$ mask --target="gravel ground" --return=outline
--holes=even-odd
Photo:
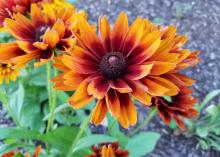
[[[198,81],[193,87],[195,92],[194,95],[202,100],[207,93],[215,89],[220,89],[220,48],[218,47],[220,43],[220,0],[83,0],[77,2],[76,6],[87,11],[89,15],[89,20],[92,22],[97,22],[98,17],[104,15],[108,15],[110,21],[113,23],[120,12],[125,11],[128,15],[130,20],[133,21],[138,16],[146,17],[155,22],[165,25],[173,24],[177,26],[179,33],[187,34],[188,40],[186,47],[192,50],[201,50],[201,54],[202,62],[197,66],[186,72],[186,73]],[[204,151],[197,148],[196,138],[187,138],[182,135],[176,136],[171,129],[165,126],[158,117],[155,117],[148,127],[143,130],[151,130],[160,132],[162,137],[158,143],[156,149],[147,157],[219,157],[220,154],[212,151]],[[140,108],[139,121],[146,115],[146,110]],[[213,101],[213,103],[220,102],[220,98]]]

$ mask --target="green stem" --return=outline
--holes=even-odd
[[[68,152],[66,157],[72,157],[73,151],[76,145],[79,140],[83,135],[83,134],[85,131],[89,123],[92,113],[91,111],[91,113],[87,118],[81,125],[80,130],[77,135],[73,142],[72,143],[72,144]]]
[[[131,136],[135,134],[140,131],[143,127],[147,125],[150,121],[157,113],[157,112],[156,108],[153,108],[148,115],[144,121],[138,126],[136,127],[138,128],[134,129],[130,134],[129,132],[129,136]]]

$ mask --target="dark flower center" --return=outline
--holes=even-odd
[[[42,37],[45,33],[48,28],[51,28],[48,26],[42,26],[36,29],[35,41],[42,41]]]
[[[101,60],[100,64],[99,69],[102,75],[104,75],[106,79],[111,80],[113,80],[122,77],[124,75],[126,67],[126,62],[124,57],[122,53],[118,52],[109,52],[111,53],[107,53]]]

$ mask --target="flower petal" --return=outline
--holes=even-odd
[[[107,52],[111,52],[112,51],[111,40],[111,32],[110,25],[108,21],[106,16],[102,17],[104,18],[100,18],[99,22],[100,32],[102,39],[103,44]]]
[[[114,81],[111,80],[110,82],[110,86],[111,88],[116,90],[120,93],[128,93],[132,92],[131,86],[130,88],[127,83],[121,79],[118,79]]]
[[[2,62],[3,63],[8,61],[16,57],[26,54],[25,52],[20,49],[16,43],[3,43],[1,44],[0,45],[0,62]]]
[[[79,86],[75,92],[69,99],[68,101],[73,108],[75,109],[79,109],[85,106],[93,100],[93,97],[88,94],[87,92],[88,84],[87,80],[84,80]]]
[[[108,90],[110,91],[108,92],[106,98],[105,96],[106,102],[108,109],[113,116],[117,119],[119,116],[120,118],[121,111],[120,106],[120,102],[116,91],[112,90]]]
[[[106,115],[108,108],[107,110],[107,106],[105,100],[106,99],[102,99],[98,101],[94,110],[93,111],[91,119],[91,123],[96,124],[94,125],[98,125],[102,122]]]
[[[106,95],[110,87],[109,82],[110,81],[106,81],[102,76],[98,76],[94,78],[91,78],[91,81],[88,86],[88,90],[87,90],[89,94],[90,95],[94,95],[92,96],[98,99],[103,99]]]
[[[134,65],[128,67],[126,76],[124,76],[128,79],[133,80],[138,80],[148,75],[150,72],[153,66],[153,64],[147,63],[146,64]]]
[[[122,46],[124,39],[128,31],[129,27],[127,15],[123,12],[121,12],[120,15],[119,15],[114,27],[112,31],[111,37],[112,49],[113,52],[120,52],[120,50]]]
[[[55,48],[55,47],[59,42],[60,38],[58,32],[54,31],[56,30],[50,29],[52,30],[47,30],[43,36],[43,42],[47,44],[49,44],[47,45],[51,48]]]
[[[153,66],[151,70],[150,75],[161,75],[166,73],[172,70],[176,67],[176,64],[167,62],[154,61],[153,64]]]

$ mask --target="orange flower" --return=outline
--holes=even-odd
[[[56,89],[61,90],[76,90],[73,96],[69,99],[69,103],[76,109],[83,107],[93,100],[93,98],[97,99],[97,103],[90,121],[96,125],[100,124],[106,114],[107,110],[117,119],[124,128],[128,128],[131,125],[135,125],[137,120],[137,113],[134,104],[130,97],[131,96],[146,105],[150,105],[152,96],[173,96],[179,93],[179,88],[169,80],[162,76],[176,69],[176,61],[171,58],[164,59],[162,56],[163,39],[162,41],[163,34],[159,28],[155,26],[145,19],[137,18],[132,25],[129,26],[127,17],[123,12],[119,16],[112,31],[106,17],[100,18],[99,27],[101,37],[98,37],[95,32],[85,19],[79,22],[80,33],[75,35],[77,39],[78,43],[69,53],[57,57],[55,66],[64,73],[54,79]],[[164,53],[170,57],[170,51]]]
[[[2,157],[14,157],[14,154],[15,156],[17,152],[15,151],[10,151],[10,152],[3,154]],[[40,147],[42,146],[38,146],[35,150],[35,151],[32,157],[38,157],[40,153],[42,148]],[[30,154],[29,153],[25,153],[25,157],[30,157]]]
[[[100,147],[94,146],[92,148],[94,153],[92,154],[94,155],[89,155],[85,157],[128,157],[129,153],[128,151],[122,150],[119,148],[119,145],[116,141],[115,143],[109,144],[104,144]]]
[[[39,61],[35,63],[35,66],[39,66],[47,62],[52,59],[55,53],[56,48],[62,51],[66,48],[71,46],[75,43],[75,39],[72,36],[72,32],[69,28],[76,23],[78,18],[84,18],[86,14],[82,13],[77,13],[74,7],[59,8],[55,8],[48,3],[42,4],[42,9],[35,4],[31,4],[30,19],[19,13],[13,16],[14,19],[5,19],[4,25],[9,31],[16,39],[16,45],[22,50],[17,50],[17,52],[13,51],[14,47],[11,50],[11,46],[7,47],[7,44],[1,44],[0,47],[5,47],[3,51],[0,52],[0,62],[11,59],[18,64],[23,64],[28,62],[33,59],[38,59]],[[14,42],[12,45],[14,46]]]
[[[189,95],[190,94],[192,93],[192,90],[186,87],[185,87],[183,88],[182,88],[178,95],[171,97],[171,102],[162,97],[153,97],[152,100],[152,107],[156,107],[159,113],[159,115],[166,125],[170,125],[171,119],[174,119],[180,128],[183,129],[185,128],[183,120],[183,118],[186,118],[191,119],[197,116],[198,114],[197,110],[194,108],[197,101],[198,100]]]
[[[27,12],[28,11],[29,11],[31,3],[35,3],[40,1],[42,0],[0,0],[0,27],[4,26],[3,25],[4,19],[7,18],[12,18],[13,14],[16,13],[22,13],[22,14]]]

